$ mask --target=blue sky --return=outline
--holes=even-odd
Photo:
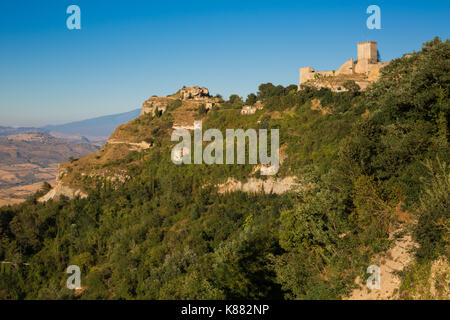
[[[56,124],[127,111],[140,107],[143,101],[154,94],[164,96],[175,92],[184,85],[199,85],[207,87],[214,94],[219,93],[226,97],[233,93],[243,96],[256,91],[259,84],[267,82],[285,85],[298,83],[299,67],[312,66],[319,70],[335,69],[352,56],[356,58],[356,42],[361,41],[378,41],[382,59],[386,61],[421,48],[422,43],[435,37],[448,38],[450,29],[450,0],[408,1],[357,1],[353,0],[317,1],[237,1],[233,0],[211,1],[65,0],[1,0],[0,5],[0,125],[33,126]],[[66,26],[66,8],[74,3],[81,8],[81,30],[68,30]],[[374,3],[381,8],[381,30],[368,30],[366,8]]]

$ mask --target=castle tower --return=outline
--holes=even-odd
[[[377,42],[370,41],[366,42],[359,42],[357,45],[357,62],[355,66],[355,73],[367,74],[372,66],[378,64],[378,59]]]
[[[377,42],[372,41],[369,41],[365,42],[359,42],[357,45],[357,60],[360,61],[366,61],[370,64],[374,64],[378,62],[377,46]]]
[[[300,76],[299,89],[301,85],[314,78],[315,71],[314,68],[310,67],[302,67],[304,68],[300,68]]]

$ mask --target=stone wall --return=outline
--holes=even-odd
[[[300,68],[300,84],[305,83],[310,80],[314,79],[314,75],[315,71],[314,68],[310,67],[302,67],[304,68]]]
[[[358,59],[356,62],[351,58],[341,65],[337,71],[316,71],[311,67],[306,67],[300,68],[300,72],[299,91],[302,85],[309,85],[318,88],[327,87],[336,92],[345,91],[342,84],[351,79],[361,86],[361,90],[365,90],[370,83],[377,81],[380,76],[380,69],[389,63],[378,62],[378,57],[377,42],[369,41],[367,42],[359,42],[357,45],[357,53]]]
[[[354,72],[354,62],[353,58],[351,58],[343,64],[336,72],[337,75],[342,74],[353,74]]]

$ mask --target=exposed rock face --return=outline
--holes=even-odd
[[[148,114],[146,113],[151,113],[153,117],[154,116],[155,116],[157,112],[161,112],[162,113],[166,112],[167,108],[169,104],[169,100],[165,98],[157,97],[151,97],[143,103],[143,105],[141,115]]]
[[[72,199],[78,196],[82,198],[86,198],[87,194],[80,189],[76,188],[63,184],[61,179],[67,172],[59,167],[58,170],[58,175],[56,178],[56,184],[53,189],[52,189],[45,195],[38,199],[39,202],[44,202],[48,201],[52,199],[56,199],[62,196],[69,197],[67,198]]]
[[[143,141],[136,143],[126,141],[122,141],[114,139],[110,139],[106,142],[109,144],[123,144],[128,145],[131,151],[140,151],[148,149],[152,146],[150,143]]]
[[[206,98],[210,98],[209,90],[207,88],[203,88],[198,86],[194,86],[190,87],[186,87],[181,89],[179,93],[182,100],[201,100]]]
[[[162,113],[166,112],[168,107],[172,103],[178,98],[182,100],[188,100],[201,101],[205,103],[207,109],[211,109],[214,104],[207,88],[196,86],[186,87],[181,89],[177,94],[170,97],[158,97],[154,96],[145,101],[143,104],[141,115],[151,113],[154,117],[158,111]]]
[[[219,99],[210,96],[208,89],[196,86],[179,90],[174,94],[163,97],[153,96],[143,102],[141,116],[137,118],[119,126],[111,135],[102,149],[95,153],[87,155],[69,163],[62,163],[59,170],[59,176],[57,180],[57,186],[41,199],[45,201],[63,195],[68,197],[85,196],[83,191],[87,192],[97,180],[108,180],[113,182],[122,183],[128,179],[128,173],[122,171],[126,165],[118,161],[127,158],[131,151],[139,152],[150,149],[158,138],[153,131],[155,122],[158,126],[158,134],[171,133],[170,122],[174,129],[181,128],[194,129],[193,124],[199,116],[199,108],[203,106],[207,109],[211,109],[218,103]],[[150,114],[155,117],[170,111],[170,120],[163,119],[149,119]]]
[[[360,287],[352,291],[347,300],[394,300],[399,298],[398,291],[401,285],[401,279],[398,274],[407,268],[408,265],[412,263],[413,259],[412,251],[417,245],[412,239],[411,235],[408,233],[399,238],[395,239],[395,234],[391,233],[390,238],[395,240],[391,249],[384,254],[380,254],[373,257],[372,264],[378,266],[380,269],[380,289],[369,290],[367,287],[366,282],[359,277],[355,278],[355,283]]]
[[[251,178],[245,183],[236,180],[232,178],[228,178],[228,180],[223,184],[217,185],[219,194],[220,193],[232,192],[239,191],[247,192],[251,193],[282,194],[289,191],[297,191],[301,188],[300,184],[296,182],[297,178],[295,177],[289,176],[282,179],[280,178],[274,178],[270,177],[269,179],[265,180],[255,178]]]
[[[65,196],[69,198],[69,199],[73,199],[74,197],[79,196],[82,198],[86,198],[87,196],[88,195],[79,189],[76,189],[63,184],[61,183],[63,182],[58,181],[55,187],[42,197],[37,200],[40,202],[44,202],[49,201],[49,200],[58,198],[61,196]]]

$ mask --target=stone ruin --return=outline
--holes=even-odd
[[[369,41],[367,42],[359,42],[357,45],[357,61],[354,61],[352,57],[347,61],[337,70],[317,72],[311,67],[306,67],[300,68],[300,78],[298,90],[301,90],[301,85],[307,85],[319,88],[326,87],[336,92],[347,91],[343,86],[346,81],[353,80],[364,91],[370,83],[377,81],[380,75],[380,69],[388,64],[390,62],[380,62],[378,59],[378,55],[377,42]]]
[[[168,107],[177,99],[193,102],[199,104],[204,104],[207,110],[211,109],[217,102],[217,98],[212,98],[207,88],[196,86],[190,87],[184,87],[175,94],[167,97],[162,97],[154,96],[150,98],[143,103],[141,114],[142,115],[150,113],[153,117],[159,112],[163,113],[167,111]]]
[[[257,110],[262,110],[263,108],[263,104],[259,101],[257,101],[253,106],[249,106],[247,105],[243,106],[240,112],[241,115],[248,115],[256,113]]]
[[[179,92],[180,99],[183,100],[202,100],[206,99],[211,98],[209,91],[207,88],[205,88],[197,86],[193,86],[191,87],[186,87],[182,88]]]
[[[143,103],[141,114],[142,115],[149,113],[151,113],[153,117],[154,116],[155,116],[157,112],[161,112],[162,113],[166,112],[167,109],[169,105],[170,101],[165,98],[157,97],[151,97]]]

